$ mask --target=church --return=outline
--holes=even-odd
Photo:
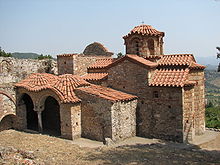
[[[112,58],[113,53],[108,51],[102,44],[96,42],[87,46],[82,54],[63,54],[57,56],[58,71],[58,75],[43,73],[33,73],[23,80],[15,84],[16,92],[16,101],[17,129],[30,129],[69,139],[75,139],[81,137],[92,139],[105,142],[110,139],[111,141],[116,142],[133,136],[137,136],[149,138],[156,138],[186,143],[193,141],[195,137],[203,134],[205,130],[205,106],[204,83],[204,72],[205,66],[197,64],[193,54],[175,54],[165,55],[163,52],[163,38],[166,33],[158,31],[149,25],[142,24],[133,28],[128,34],[123,37],[126,50],[126,55],[119,58]]]

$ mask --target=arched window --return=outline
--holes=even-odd
[[[135,54],[139,55],[140,54],[139,49],[139,45],[140,47],[139,42],[140,41],[136,41],[135,43],[135,47],[136,53]]]
[[[133,49],[132,53],[135,54],[140,55],[140,42],[138,38],[136,38],[132,40],[132,49]]]
[[[149,51],[150,53],[150,55],[154,55],[155,54],[154,49],[154,40],[153,39],[149,39],[147,42]]]

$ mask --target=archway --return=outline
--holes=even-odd
[[[9,129],[13,129],[14,128],[15,116],[16,115],[10,114],[5,116],[4,116],[0,122],[0,131],[6,130]]]
[[[31,129],[32,130],[38,131],[38,120],[37,113],[38,112],[34,111],[34,107],[33,102],[31,98],[28,94],[24,94],[22,100],[23,100],[26,107],[26,117],[27,125],[27,129]]]
[[[59,104],[57,100],[50,96],[46,98],[45,103],[44,109],[42,113],[42,119],[43,129],[43,133],[44,133],[55,136],[60,136],[61,134],[61,129],[60,124],[61,126],[60,117],[60,108]]]

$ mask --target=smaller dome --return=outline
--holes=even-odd
[[[143,24],[135,27],[125,36],[122,38],[125,38],[132,34],[136,34],[134,33],[138,34],[143,35],[160,36],[164,36],[166,34],[163,32],[161,32],[155,29],[150,25]]]
[[[113,54],[113,53],[108,51],[108,50],[103,44],[96,42],[93,43],[88,45],[83,52],[84,55],[97,56],[112,56]]]
[[[45,73],[32,73],[34,74],[30,74],[27,78],[23,80],[18,83],[15,84],[16,87],[21,87],[25,88],[30,91],[38,91],[49,88],[52,86],[57,78],[57,76],[51,74]]]

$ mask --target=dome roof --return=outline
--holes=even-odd
[[[161,32],[155,29],[150,25],[143,24],[135,27],[125,36],[122,38],[125,38],[132,34],[148,35],[155,36],[163,36],[166,34],[163,32]]]
[[[56,80],[56,81],[53,86],[53,90],[54,88],[55,90],[60,97],[63,103],[74,102],[79,102],[80,100],[75,94],[74,90],[79,87],[85,86],[89,86],[91,84],[89,83],[79,76],[70,74],[63,74],[65,75],[60,75]]]
[[[26,88],[27,90],[32,91],[38,91],[49,88],[51,87],[57,78],[57,76],[51,74],[45,73],[32,73],[34,74],[30,74],[27,78],[23,80],[18,83],[15,84],[15,86],[20,87]]]

